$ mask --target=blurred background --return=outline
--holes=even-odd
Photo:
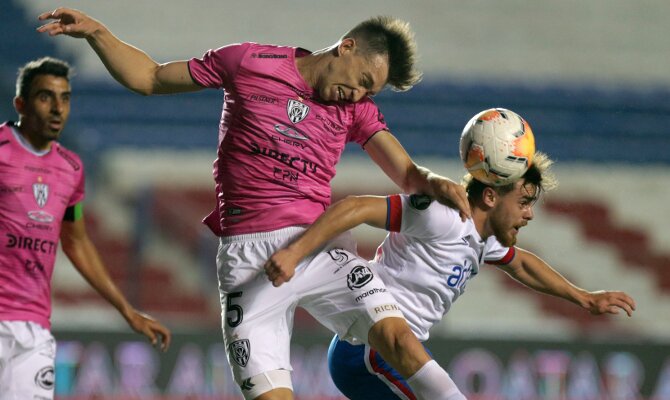
[[[131,332],[119,315],[89,288],[60,254],[53,281],[53,330],[58,342],[56,392],[59,399],[234,399],[242,397],[230,377],[221,337],[215,262],[216,239],[199,222],[214,205],[212,172],[223,92],[210,90],[193,94],[145,98],[131,93],[113,81],[86,42],[65,37],[51,38],[36,34],[37,14],[63,5],[78,8],[103,21],[118,37],[143,49],[159,62],[198,57],[211,48],[242,41],[294,45],[317,51],[332,44],[348,29],[369,16],[384,14],[404,18],[415,28],[425,79],[408,93],[383,92],[375,98],[390,127],[417,162],[456,180],[463,175],[456,144],[463,126],[477,111],[492,107],[510,108],[526,118],[534,129],[538,148],[555,158],[560,187],[537,206],[535,220],[521,232],[519,245],[537,253],[573,282],[589,290],[624,290],[638,302],[634,316],[594,317],[571,304],[529,291],[489,265],[469,283],[467,293],[433,332],[428,345],[438,361],[446,367],[469,399],[670,399],[670,131],[670,24],[670,2],[659,0],[524,1],[518,0],[326,1],[132,0],[100,1],[2,0],[0,7],[0,110],[4,120],[17,118],[11,105],[17,68],[30,59],[50,55],[66,59],[78,70],[73,82],[72,116],[61,141],[82,156],[87,170],[86,213],[90,232],[114,278],[136,306],[167,323],[175,332],[174,345],[167,354],[160,354]],[[304,313],[298,313],[294,330],[293,377],[298,400],[339,399],[329,378],[325,360],[330,334]],[[398,191],[358,147],[350,146],[342,157],[333,186],[334,201],[348,194],[391,194]],[[370,256],[385,234],[368,228],[356,230],[361,255]]]

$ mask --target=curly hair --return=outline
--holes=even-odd
[[[536,152],[532,163],[526,172],[520,179],[524,179],[524,185],[533,185],[536,189],[536,197],[539,198],[542,192],[551,190],[558,186],[558,182],[551,169],[553,162],[545,153],[540,152]],[[499,186],[489,185],[473,178],[471,174],[467,173],[462,180],[469,198],[474,199],[480,198],[487,187],[494,189],[499,195],[504,195],[515,189],[516,181],[505,185]]]

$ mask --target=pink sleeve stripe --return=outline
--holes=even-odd
[[[486,260],[486,263],[496,265],[506,265],[508,264],[514,259],[515,255],[515,247],[510,247],[508,251],[505,256],[498,260]]]
[[[387,197],[387,212],[386,231],[399,232],[401,228],[402,216],[402,203],[401,199],[399,195],[393,195]]]

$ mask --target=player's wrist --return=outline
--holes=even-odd
[[[586,310],[591,310],[594,305],[593,297],[590,292],[582,289],[576,288],[573,297],[573,301],[582,308]]]
[[[105,25],[97,21],[95,21],[92,28],[87,32],[86,32],[84,36],[87,41],[91,44],[101,45],[107,40],[113,36],[111,32],[107,28]]]

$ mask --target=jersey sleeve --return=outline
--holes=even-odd
[[[506,265],[510,263],[514,258],[516,252],[515,247],[504,247],[498,242],[494,236],[491,236],[487,241],[486,248],[484,256],[484,261],[489,264],[496,265]]]
[[[386,229],[392,232],[399,232],[409,236],[425,239],[434,239],[448,235],[459,219],[457,213],[445,206],[431,200],[428,196],[399,194],[387,197],[387,218]]]
[[[383,130],[388,130],[384,117],[374,102],[369,97],[356,104],[356,110],[354,123],[349,132],[348,141],[352,141],[364,146],[371,137],[376,133]]]
[[[85,196],[85,175],[82,168],[79,172],[78,181],[76,184],[75,189],[72,195],[69,200],[68,207],[72,207],[82,202]]]
[[[64,214],[63,220],[73,222],[78,220],[82,218],[83,214],[83,205],[82,203],[78,203],[73,206],[67,207]]]
[[[240,67],[241,61],[245,53],[250,47],[250,43],[228,45],[214,50],[210,50],[203,55],[202,58],[192,58],[188,63],[189,71],[193,80],[198,84],[206,88],[222,88],[229,89],[229,85],[236,75]]]

